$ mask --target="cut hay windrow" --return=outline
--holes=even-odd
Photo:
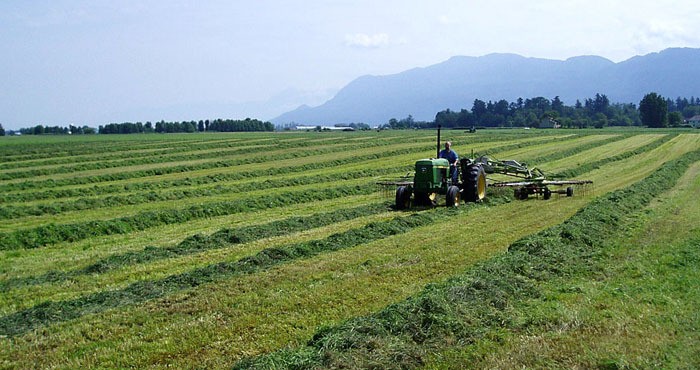
[[[293,159],[323,154],[316,151],[308,151],[297,153],[287,153],[284,157],[280,156],[274,158],[260,157],[244,159],[237,161],[217,161],[186,165],[172,166],[166,167],[89,176],[78,176],[69,178],[25,181],[0,185],[0,191],[13,191],[48,188],[71,185],[92,184],[109,181],[128,180],[138,178],[190,172],[194,171],[236,167],[243,164],[264,163],[286,159]],[[343,164],[395,155],[413,153],[421,148],[411,147],[376,153],[367,154],[338,159],[333,159],[294,166],[272,168],[262,171],[248,171],[236,173],[238,179],[267,176],[314,169],[331,167]],[[427,144],[425,148],[431,148]]]
[[[108,150],[102,150],[105,146],[95,147],[89,147],[81,146],[81,151],[74,150],[49,156],[43,156],[35,158],[19,158],[10,162],[0,163],[0,170],[20,168],[28,168],[38,166],[65,165],[69,157],[71,164],[90,162],[112,161],[130,159],[139,156],[165,158],[169,155],[187,152],[229,148],[236,148],[256,146],[262,144],[269,143],[270,139],[254,140],[242,142],[240,138],[235,140],[219,141],[210,142],[206,141],[202,142],[180,143],[173,146],[173,142],[164,141],[161,146],[153,148],[153,144],[144,146],[133,143],[122,146],[110,146]],[[279,146],[286,146],[280,142]]]
[[[170,148],[159,152],[139,153],[121,152],[111,153],[109,157],[100,159],[99,155],[94,156],[78,162],[72,161],[70,165],[65,164],[65,159],[48,160],[44,162],[32,163],[34,165],[23,167],[18,163],[14,163],[17,168],[37,167],[41,166],[46,168],[18,171],[11,171],[0,174],[2,180],[66,173],[112,168],[191,161],[210,159],[220,159],[235,156],[242,156],[252,153],[264,152],[267,156],[277,158],[292,149],[299,153],[313,152],[321,154],[332,150],[343,151],[351,147],[355,149],[385,146],[402,142],[395,137],[349,145],[339,137],[322,143],[317,143],[311,140],[300,141],[256,140],[244,144],[238,143],[228,143],[210,144],[206,146]],[[52,164],[61,165],[47,167]]]
[[[611,157],[592,162],[585,163],[579,166],[562,171],[553,175],[553,177],[560,178],[572,178],[599,168],[604,165],[619,161],[638,155],[648,152],[670,141],[678,136],[677,134],[673,135],[669,134],[662,137],[646,145],[621,153],[615,155]]]
[[[31,276],[7,280],[0,282],[0,292],[23,286],[36,285],[59,282],[83,275],[105,273],[112,270],[160,260],[194,254],[215,249],[227,248],[236,245],[247,243],[264,238],[269,238],[325,226],[386,211],[389,207],[384,203],[373,203],[363,206],[318,213],[306,217],[297,216],[258,225],[245,226],[233,229],[225,228],[208,235],[197,234],[189,237],[174,246],[164,247],[156,247],[150,246],[140,250],[111,255],[82,268],[71,271],[54,270],[38,276]]]
[[[304,185],[355,178],[386,175],[397,172],[396,166],[370,170],[351,171],[339,174],[318,175],[288,179],[268,180],[232,186],[220,186],[203,189],[188,189],[156,192],[152,191],[96,198],[87,198],[88,193],[99,188],[95,187],[84,189],[70,189],[65,192],[82,197],[75,200],[64,202],[55,201],[48,204],[0,206],[0,219],[14,219],[28,216],[53,215],[73,211],[103,208],[126,205],[135,205],[150,202],[174,200],[186,198],[205,197],[233,193],[240,193],[254,190],[280,188],[285,186]],[[174,183],[192,185],[198,182],[194,179],[185,179],[162,183],[146,183],[129,185],[129,188],[136,188],[143,190],[153,187],[168,186]],[[499,151],[506,147],[510,148],[527,146],[528,142],[496,147],[492,150]],[[575,147],[566,151],[568,156],[579,150],[589,149],[587,145]],[[118,185],[106,186],[115,192],[119,190],[126,190]],[[24,197],[28,197],[35,193],[24,192]],[[222,181],[221,176],[215,176],[215,180]],[[37,200],[37,196],[29,199]]]
[[[29,216],[38,216],[46,214],[54,215],[72,211],[86,210],[127,205],[136,205],[151,202],[198,198],[268,189],[280,189],[287,186],[295,186],[306,185],[392,174],[396,172],[396,167],[351,171],[340,174],[319,175],[280,179],[271,179],[249,182],[244,184],[228,186],[218,186],[206,188],[193,188],[156,192],[134,193],[126,195],[117,195],[95,198],[81,198],[71,201],[35,205],[19,206],[0,206],[0,219],[14,219]]]
[[[623,140],[632,136],[630,135],[617,135],[606,139],[569,147],[564,150],[561,150],[554,153],[541,156],[539,156],[534,152],[530,157],[524,156],[518,159],[521,163],[524,162],[535,164],[554,161],[560,159],[566,158],[579,153],[611,143]],[[566,143],[562,143],[562,147],[566,145]]]
[[[150,156],[158,156],[164,158],[172,154],[179,154],[198,151],[200,152],[211,151],[218,149],[246,149],[251,150],[266,148],[278,149],[304,147],[315,145],[313,140],[297,140],[293,138],[286,138],[282,137],[276,138],[270,136],[246,139],[238,137],[231,137],[224,139],[215,139],[211,135],[209,139],[182,141],[165,140],[158,142],[148,142],[144,144],[138,140],[119,145],[113,142],[107,149],[102,143],[98,146],[90,146],[83,143],[77,143],[60,152],[50,152],[34,158],[16,155],[13,161],[0,162],[0,169],[25,168],[36,166],[57,165],[66,165],[66,158],[70,158],[71,163],[107,161],[129,159],[146,154]],[[337,137],[328,142],[331,144],[343,142],[345,138]]]
[[[374,184],[352,186],[350,185],[324,189],[314,189],[298,191],[281,191],[268,197],[262,197],[254,199],[242,199],[233,201],[206,203],[182,209],[174,209],[142,212],[135,215],[108,220],[94,221],[70,224],[51,224],[28,229],[5,233],[0,233],[0,250],[10,250],[42,247],[48,245],[63,242],[73,242],[101,235],[124,234],[157,226],[181,223],[196,219],[220,216],[288,205],[354,195],[371,194],[377,190]]]
[[[356,246],[407,232],[413,229],[445,218],[445,209],[437,209],[405,216],[401,215],[386,221],[373,222],[362,227],[335,234],[323,239],[264,249],[256,254],[231,262],[221,262],[157,280],[138,281],[122,289],[101,292],[66,301],[48,301],[0,318],[0,336],[15,336],[40,327],[70,320],[86,315],[100,312],[110,309],[136,304],[237,275],[253,273],[283,263]],[[459,209],[451,209],[446,212],[467,212],[474,207],[463,207]]]
[[[601,252],[606,245],[624,233],[632,216],[642,211],[656,196],[672,188],[690,166],[700,160],[700,151],[696,150],[663,165],[664,171],[655,171],[641,181],[598,198],[580,210],[565,222],[518,240],[510,245],[508,252],[478,264],[443,283],[429,285],[421,293],[369,316],[355,318],[336,326],[322,328],[302,347],[282,350],[269,354],[242,360],[234,368],[238,369],[335,368],[417,368],[423,366],[431,355],[454,345],[464,347],[503,331],[525,332],[537,323],[517,320],[525,314],[518,312],[518,302],[541,297],[541,283],[556,279],[598,273],[592,261],[604,257]]]
[[[229,173],[219,173],[211,175],[156,182],[132,182],[122,185],[96,185],[101,182],[128,180],[134,178],[169,174],[157,172],[156,170],[129,172],[88,177],[78,177],[74,180],[69,179],[32,181],[0,185],[0,190],[5,188],[4,194],[0,194],[0,203],[29,201],[45,199],[56,199],[66,197],[80,197],[123,192],[137,189],[142,191],[151,190],[160,190],[170,187],[199,185],[252,178],[262,175],[267,176],[272,176],[317,169],[332,167],[364,161],[429,150],[433,147],[426,143],[424,147],[394,150],[379,154],[370,154],[349,158],[330,160],[296,166],[282,167],[261,171],[244,171]],[[531,139],[517,142],[493,147],[487,150],[494,152],[532,146]],[[31,188],[46,188],[75,185],[89,185],[91,186],[67,189],[52,189],[40,191],[25,191]],[[561,140],[557,138],[534,138],[539,143]],[[480,143],[488,143],[494,140],[469,140],[469,144]],[[192,167],[190,171],[205,170],[210,168],[200,167]],[[17,191],[16,187],[26,190],[15,193],[6,192],[12,190]],[[224,167],[231,167],[227,165],[220,164]]]
[[[277,160],[287,159],[346,151],[352,149],[378,147],[389,144],[385,141],[368,141],[364,143],[348,145],[342,143],[326,143],[322,146],[313,147],[313,150],[301,150],[289,152],[287,148],[283,148],[273,145],[258,147],[249,147],[211,151],[204,153],[199,152],[183,154],[179,153],[166,156],[160,156],[142,155],[137,158],[131,158],[119,160],[113,160],[58,166],[36,169],[0,173],[0,181],[58,174],[73,173],[85,171],[153,164],[163,164],[177,162],[198,161],[212,159],[220,161],[228,157],[240,156],[244,158],[227,158],[231,166],[264,162],[273,158]],[[265,152],[263,156],[250,156],[249,153],[258,151]],[[308,149],[306,144],[291,147],[295,149]],[[168,169],[165,167],[160,170]]]

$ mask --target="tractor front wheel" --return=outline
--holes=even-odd
[[[396,210],[402,210],[406,209],[410,207],[410,199],[411,193],[406,186],[399,186],[396,191]]]
[[[456,186],[449,186],[446,197],[446,206],[449,207],[455,207],[460,205],[461,197],[460,189]]]

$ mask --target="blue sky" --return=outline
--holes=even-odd
[[[497,52],[515,53],[529,57],[560,59],[581,55],[599,55],[617,62],[670,47],[700,47],[700,3],[696,1],[501,1],[323,1],[317,0],[295,1],[131,1],[3,0],[0,7],[0,122],[7,129],[41,125],[98,125],[114,122],[248,117],[270,119],[301,104],[319,105],[356,77],[368,74],[383,75],[438,63],[457,55],[479,56]]]

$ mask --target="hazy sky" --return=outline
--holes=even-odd
[[[98,125],[113,122],[255,117],[268,120],[303,103],[317,106],[353,79],[365,74],[382,75],[437,63],[456,55],[479,56],[496,52],[516,53],[524,56],[557,59],[593,54],[619,61],[671,47],[700,47],[700,1],[575,0],[571,1],[452,1],[308,0],[194,1],[4,0],[0,4],[0,121],[6,129],[43,125]]]

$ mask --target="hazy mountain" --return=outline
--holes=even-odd
[[[341,89],[332,99],[317,107],[302,106],[271,120],[277,124],[295,123],[304,124],[327,124],[361,122],[372,124],[386,123],[391,118],[401,119],[411,115],[417,120],[433,120],[437,112],[447,108],[458,110],[463,108],[470,109],[475,99],[487,101],[505,99],[511,102],[520,97],[527,98],[541,96],[551,99],[558,95],[566,105],[573,105],[577,99],[582,101],[599,93],[607,95],[611,102],[629,102],[638,104],[646,93],[655,92],[669,98],[700,96],[700,49],[675,48],[642,56],[638,56],[619,63],[595,56],[582,56],[570,58],[564,61],[522,57],[514,54],[492,54],[480,57],[459,56],[429,67],[412,69],[393,75],[360,77]]]

